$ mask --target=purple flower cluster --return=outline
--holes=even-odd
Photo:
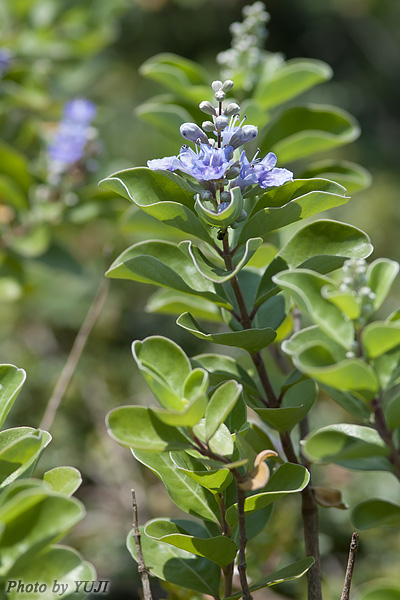
[[[194,178],[216,197],[217,190],[221,191],[221,186],[238,187],[244,192],[251,186],[257,185],[263,189],[279,186],[293,179],[293,173],[286,169],[276,167],[277,159],[276,155],[270,151],[263,159],[257,157],[259,153],[249,162],[244,149],[239,156],[233,154],[239,147],[255,139],[258,133],[257,127],[250,125],[243,125],[245,118],[240,122],[239,113],[240,107],[235,103],[231,103],[223,110],[222,103],[228,90],[234,85],[229,80],[224,83],[217,81],[212,84],[216,99],[219,105],[217,110],[209,101],[200,102],[200,110],[211,116],[213,120],[203,122],[202,128],[193,123],[184,123],[179,130],[184,138],[195,143],[197,147],[196,152],[184,144],[179,155],[162,158],[148,161],[148,167],[153,170],[159,170],[180,171]],[[216,136],[216,140],[208,138],[206,132],[211,132]]]
[[[222,179],[234,162],[233,158],[229,158],[233,150],[231,146],[226,146],[222,148],[215,148],[201,142],[199,150],[194,151],[186,145],[182,146],[180,154],[177,156],[166,157],[162,159],[156,159],[148,161],[148,167],[153,170],[166,170],[173,171],[178,170],[192,176],[200,182],[215,181]]]
[[[48,147],[47,151],[50,164],[50,172],[54,174],[59,174],[64,172],[72,165],[76,163],[84,157],[85,149],[91,133],[90,125],[96,114],[96,106],[90,101],[83,98],[75,98],[66,104],[64,108],[62,121],[59,124],[57,131]]]

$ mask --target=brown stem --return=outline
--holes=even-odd
[[[313,556],[315,561],[313,566],[307,571],[308,593],[308,600],[322,600],[320,560],[318,529],[318,511],[311,485],[311,479],[306,488],[301,492],[302,504],[302,512],[304,532],[305,546],[307,556]],[[264,401],[265,405],[275,408],[280,407],[280,399],[276,396],[269,378],[261,353],[250,353],[258,374],[268,401]],[[235,294],[241,317],[240,323],[244,329],[251,329],[251,321],[237,277],[230,278],[230,283]],[[288,461],[299,465],[299,460],[294,450],[292,441],[289,433],[285,432],[280,435],[281,442]],[[223,255],[227,270],[233,270],[232,258],[228,241],[225,237],[223,241],[224,249]]]
[[[357,532],[353,532],[351,541],[347,565],[343,590],[341,596],[340,600],[350,600],[350,590],[355,561],[358,548],[359,541],[359,537]]]
[[[245,503],[245,493],[239,486],[239,481],[237,480],[238,519],[239,533],[239,544],[238,567],[242,591],[244,600],[252,600],[252,596],[249,589],[246,570],[246,548],[247,540],[245,522],[245,513],[244,509]]]
[[[133,531],[135,542],[136,550],[138,561],[138,571],[140,575],[142,585],[143,593],[144,600],[152,600],[152,594],[150,586],[148,570],[147,569],[143,555],[141,544],[141,535],[139,530],[138,521],[138,512],[135,491],[136,490],[132,489],[133,526]]]
[[[232,595],[232,587],[234,567],[234,562],[230,563],[230,564],[223,568],[224,578],[224,597],[226,598]],[[221,517],[222,535],[230,538],[231,534],[231,530],[226,520],[226,508],[223,494],[220,492],[218,500],[220,511]]]
[[[381,405],[381,400],[380,397],[373,399],[371,404],[375,418],[375,426],[380,436],[390,450],[389,459],[393,466],[396,477],[400,480],[400,456],[399,451],[394,444],[392,434],[387,425]]]
[[[84,321],[76,337],[66,363],[57,382],[53,392],[46,407],[45,412],[39,427],[41,429],[50,430],[60,404],[77,367],[80,357],[90,334],[98,318],[107,295],[109,286],[109,280],[103,278],[99,287],[96,295]]]

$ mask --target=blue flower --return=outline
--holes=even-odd
[[[63,114],[64,114],[64,120],[78,124],[87,125],[93,120],[96,115],[96,107],[94,103],[84,98],[76,98],[66,103]]]
[[[223,148],[216,148],[202,143],[196,152],[187,146],[182,146],[181,151],[178,157],[174,156],[148,161],[148,167],[153,170],[168,170],[172,171],[179,170],[193,177],[199,181],[210,181],[222,179],[234,161],[230,156],[233,150],[231,146],[227,146]]]
[[[84,158],[86,145],[92,135],[92,130],[90,127],[90,123],[96,114],[96,107],[92,102],[83,98],[76,98],[65,104],[62,121],[60,122],[57,130],[47,149],[47,153],[50,160],[49,166],[50,178],[56,183],[59,179],[60,174],[66,172],[70,166],[76,163]]]
[[[257,158],[257,153],[251,162],[247,158],[243,150],[240,160],[240,175],[235,181],[235,185],[237,185],[243,190],[250,185],[258,184],[263,189],[282,185],[288,181],[293,180],[293,173],[286,169],[282,168],[276,168],[277,157],[274,153],[270,152],[262,159]]]

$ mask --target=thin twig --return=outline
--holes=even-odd
[[[133,531],[135,542],[136,550],[138,561],[138,571],[140,575],[141,579],[144,600],[152,600],[152,594],[150,586],[149,576],[148,572],[143,555],[141,544],[141,535],[139,530],[138,519],[138,514],[135,490],[131,489],[132,497],[133,519]]]
[[[340,600],[350,600],[350,590],[352,579],[355,562],[357,552],[359,543],[359,537],[357,532],[353,532],[349,552],[344,584],[344,585]]]
[[[390,451],[390,453],[388,457],[394,468],[394,472],[397,478],[400,480],[400,454],[394,443],[392,433],[387,425],[381,404],[381,398],[379,397],[373,399],[371,403],[375,418],[375,427],[380,436],[387,446]]]
[[[52,425],[58,409],[73,376],[83,350],[100,313],[107,295],[109,287],[109,280],[103,277],[96,295],[84,321],[76,337],[69,355],[51,396],[48,403],[43,417],[39,427],[48,431]]]

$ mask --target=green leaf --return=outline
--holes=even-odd
[[[387,577],[383,580],[374,582],[368,581],[362,588],[358,590],[359,596],[359,600],[400,600],[400,585],[398,581],[388,581]]]
[[[248,351],[254,353],[258,351],[272,343],[276,336],[276,332],[270,327],[259,329],[242,330],[229,333],[207,333],[195,320],[189,313],[183,313],[176,321],[179,326],[189,331],[198,338],[218,344],[237,347]]]
[[[290,269],[297,267],[311,259],[315,260],[320,257],[323,261],[327,261],[329,256],[352,258],[365,258],[370,255],[373,249],[368,236],[364,232],[357,228],[347,224],[331,220],[319,220],[308,224],[304,227],[296,232],[294,236],[287,242],[278,255],[284,259]],[[337,267],[333,266],[331,270],[339,267],[344,262],[340,260]]]
[[[296,367],[301,371],[314,378],[324,384],[340,390],[356,393],[368,400],[372,399],[379,389],[379,383],[376,375],[372,367],[361,359],[355,358],[346,359],[336,363],[334,358],[326,347],[322,344],[314,344],[316,345],[306,347],[293,357],[293,361]]]
[[[233,378],[239,383],[243,385],[244,390],[248,393],[258,395],[259,391],[254,382],[254,376],[250,375],[238,361],[231,357],[218,354],[208,353],[195,356],[191,359],[194,365],[203,367],[209,372],[211,380],[211,385],[216,386],[221,383]]]
[[[49,483],[55,492],[69,496],[71,496],[80,486],[82,482],[82,478],[80,473],[76,468],[68,466],[62,466],[51,469],[43,474],[43,481]]]
[[[3,488],[22,475],[29,476],[42,452],[51,441],[51,436],[48,432],[27,427],[19,427],[5,430],[0,433],[0,457],[1,483],[0,487]]]
[[[210,281],[221,284],[228,281],[238,273],[248,262],[258,249],[262,243],[262,238],[247,239],[245,246],[240,248],[235,254],[234,259],[234,270],[228,271],[221,265],[216,264],[202,253],[197,247],[192,245],[192,242],[188,241],[181,242],[179,246],[184,253],[188,255],[201,275]]]
[[[369,529],[375,527],[389,526],[394,527],[400,525],[400,507],[392,503],[378,499],[372,499],[358,504],[352,512],[352,521],[357,529]]]
[[[262,195],[255,206],[253,212],[240,231],[238,243],[243,244],[247,239],[260,237],[264,238],[271,232],[329,209],[345,204],[349,199],[346,195],[345,188],[327,180],[296,180],[291,183],[287,183],[279,188],[279,193],[275,190]]]
[[[154,56],[147,60],[140,68],[140,73],[147,78],[155,81],[161,84],[180,96],[196,104],[205,99],[208,99],[210,95],[208,84],[209,77],[207,73],[199,64],[172,53],[162,53]]]
[[[108,413],[106,420],[108,432],[111,437],[121,445],[135,449],[151,451],[155,453],[170,450],[178,450],[190,447],[190,443],[188,441],[177,428],[167,425],[158,419],[151,409],[143,406],[123,406],[115,409]]]
[[[384,322],[376,321],[368,325],[363,329],[361,338],[363,347],[367,355],[371,358],[375,358],[397,347],[400,343],[400,322]]]
[[[4,364],[0,366],[0,427],[4,422],[13,404],[25,381],[26,377],[25,371],[12,365]]]
[[[308,484],[310,477],[309,473],[305,467],[291,463],[285,463],[276,470],[272,475],[263,492],[248,496],[245,501],[245,513],[251,513],[259,510],[278,500],[286,495],[299,492],[305,488]],[[238,520],[237,504],[233,504],[226,512],[226,519],[230,526],[235,526]]]
[[[303,452],[311,461],[323,464],[333,463],[346,468],[362,470],[385,470],[392,471],[392,467],[386,457],[389,453],[388,448],[375,430],[369,427],[347,424],[339,424],[324,427],[312,433],[302,442]]]
[[[146,102],[137,107],[135,110],[136,115],[144,122],[153,126],[154,127],[170,139],[175,139],[178,141],[180,137],[179,132],[180,127],[183,123],[192,121],[192,117],[188,111],[181,106],[174,104],[165,104],[152,101],[153,102]]]
[[[180,509],[189,514],[198,518],[217,523],[219,522],[220,513],[218,505],[213,494],[185,474],[182,470],[177,468],[169,453],[164,452],[160,453],[148,452],[133,450],[132,453],[137,460],[152,470],[163,482],[169,495],[173,501]]]
[[[184,232],[197,237],[207,242],[211,239],[207,230],[194,212],[194,201],[193,194],[182,188],[179,184],[179,176],[175,176],[175,182],[171,178],[174,174],[166,175],[159,171],[156,172],[146,168],[139,167],[118,172],[113,174],[101,181],[99,185],[111,190],[131,201],[148,214],[161,221]]]
[[[207,406],[205,414],[205,431],[207,440],[211,439],[219,427],[226,419],[235,405],[242,391],[242,387],[236,381],[232,380],[226,382],[217,388],[217,389],[213,394]]]
[[[184,383],[183,398],[185,402],[184,408],[179,411],[175,410],[168,410],[151,408],[151,411],[164,423],[168,425],[192,427],[200,421],[204,417],[208,403],[208,398],[206,394],[208,388],[209,380],[207,372],[202,369],[195,369],[189,373]]]
[[[204,279],[197,270],[190,258],[186,257],[176,245],[170,242],[152,241],[138,243],[124,251],[113,263],[106,274],[109,278],[125,279],[147,283],[167,288],[190,295],[198,296],[229,309],[230,305],[225,298],[215,293],[216,287],[209,281]]]
[[[33,227],[22,236],[17,235],[11,236],[8,242],[9,247],[16,253],[28,258],[35,258],[40,256],[48,250],[51,242],[51,230],[47,224],[41,224]]]
[[[64,535],[83,518],[85,511],[82,503],[75,499],[57,495],[47,490],[34,487],[21,491],[15,495],[9,496],[6,502],[0,506],[0,520],[4,525],[1,537],[1,546],[2,562],[0,570],[0,575],[5,575],[20,558],[29,553],[34,556],[48,544]]]
[[[385,299],[389,292],[392,284],[399,271],[399,263],[386,258],[381,258],[376,260],[368,266],[367,273],[367,286],[370,287],[372,292],[376,294],[376,297],[372,303],[375,310],[379,308]]]
[[[160,579],[191,590],[212,596],[214,598],[219,598],[219,590],[221,574],[221,569],[214,563],[204,558],[200,558],[195,555],[165,543],[161,542],[149,537],[143,532],[141,536],[141,544],[145,563],[151,574]],[[133,558],[137,561],[135,542],[132,530],[128,535],[127,540],[127,547]]]
[[[219,323],[223,321],[219,308],[214,304],[200,296],[194,296],[166,289],[159,289],[148,299],[145,310],[150,313],[155,313],[173,315],[177,316],[189,308],[192,315],[196,318],[212,322]]]
[[[333,358],[338,362],[345,358],[345,352],[342,346],[325,333],[318,325],[313,325],[297,332],[288,339],[283,341],[281,347],[285,353],[291,356],[295,356],[308,347],[316,345],[323,346],[329,349],[329,351]]]
[[[273,277],[273,281],[281,288],[289,292],[301,309],[309,315],[316,324],[328,335],[334,340],[345,348],[349,349],[354,340],[354,326],[352,322],[345,320],[340,310],[335,306],[321,296],[321,289],[326,285],[331,283],[331,280],[306,269],[297,269],[293,271],[285,271]]]
[[[359,398],[348,392],[338,390],[328,386],[323,385],[321,386],[331,398],[345,410],[351,414],[355,415],[357,418],[368,421],[370,417],[371,412],[369,407],[366,403],[364,399]]]
[[[221,493],[231,482],[233,477],[230,470],[226,468],[211,469],[207,469],[204,464],[185,452],[171,452],[170,455],[173,462],[178,469],[179,469],[194,481],[207,489],[215,493]]]
[[[306,157],[318,152],[329,150],[352,142],[358,138],[360,133],[359,125],[352,115],[345,111],[333,106],[323,105],[308,105],[288,108],[278,115],[265,130],[265,136],[261,146],[261,155],[271,150],[277,154],[280,164]]]
[[[321,289],[322,296],[334,305],[346,316],[351,320],[355,320],[359,318],[361,314],[362,304],[360,298],[351,292],[342,291],[341,289],[333,284],[328,284]]]
[[[32,180],[29,170],[28,160],[24,155],[10,145],[3,141],[0,141],[0,160],[2,175],[6,175],[13,179],[20,187],[23,191],[27,193],[31,184]]]
[[[188,357],[176,343],[162,336],[151,336],[141,341],[138,340],[132,343],[132,351],[133,357],[148,385],[163,407],[169,409],[181,411],[186,408],[187,403],[184,399],[184,382],[191,372],[191,366]]]
[[[391,399],[388,404],[384,412],[386,423],[389,429],[393,430],[400,427],[400,399],[399,390],[394,390],[395,395]]]
[[[250,586],[250,592],[251,592],[284,582],[299,578],[303,576],[315,562],[313,557],[306,557],[272,573],[258,582]],[[243,595],[239,592],[225,599],[226,600],[237,600]]]
[[[222,228],[230,226],[239,219],[243,209],[243,197],[240,187],[237,186],[230,189],[230,201],[228,206],[220,212],[215,211],[214,207],[208,209],[203,203],[201,199],[201,194],[196,194],[195,209],[201,220],[211,226]]]
[[[330,179],[338,183],[346,188],[348,194],[350,195],[367,188],[371,185],[372,179],[371,174],[363,167],[355,163],[347,161],[338,161],[329,159],[310,164],[302,174],[302,178],[314,178],[314,177]]]
[[[269,77],[262,77],[257,85],[254,93],[254,97],[264,109],[269,109],[292,99],[318,84],[331,79],[332,75],[332,70],[329,65],[319,60],[305,59],[293,59],[283,63],[283,64],[271,73]]]
[[[225,536],[208,537],[208,532],[204,528],[202,537],[191,535],[186,527],[190,527],[192,522],[183,520],[154,519],[146,524],[145,529],[146,535],[153,538],[199,556],[209,559],[221,567],[225,567],[234,561],[237,551],[235,543]]]
[[[284,397],[280,408],[254,408],[255,412],[259,415],[264,422],[282,432],[289,431],[304,418],[315,403],[317,391],[315,383],[311,380],[306,380],[291,387],[286,393]]]
[[[201,441],[209,445],[210,449],[215,453],[224,456],[231,456],[234,450],[234,446],[232,436],[229,430],[224,423],[220,424],[212,437],[208,440],[206,433],[206,422],[203,418],[193,429],[194,432]]]
[[[88,562],[84,561],[83,557],[74,549],[64,546],[56,545],[35,556],[30,556],[19,561],[7,575],[8,581],[21,581],[29,583],[38,581],[38,573],[40,583],[47,586],[47,592],[36,592],[17,591],[17,586],[7,593],[7,600],[55,600],[60,597],[60,591],[53,591],[54,580],[68,586],[62,598],[70,598],[76,600],[81,600],[87,595],[82,592],[76,592],[77,587],[76,582],[83,581],[96,581],[96,573],[94,567]]]

